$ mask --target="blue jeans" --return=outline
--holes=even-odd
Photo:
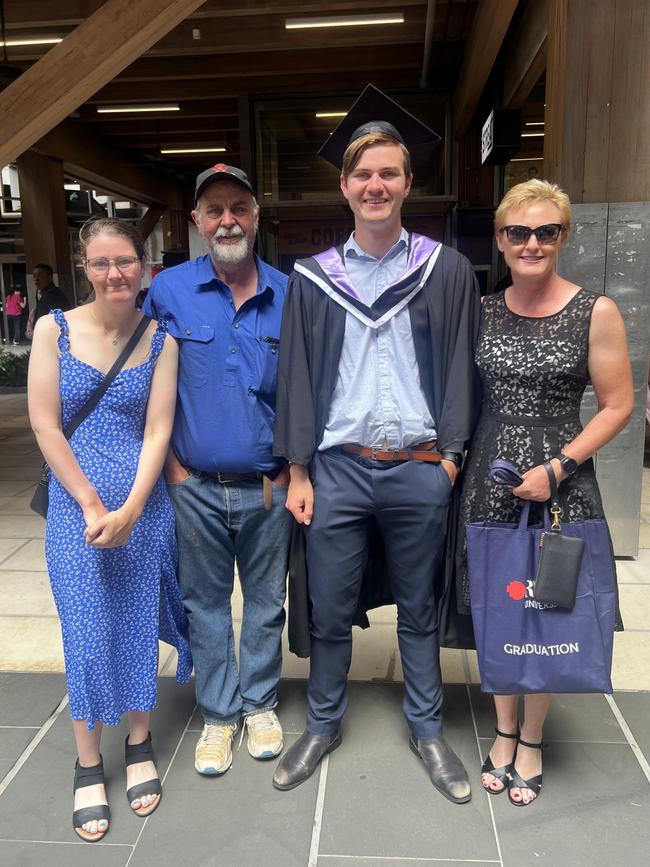
[[[194,661],[197,699],[206,723],[225,724],[237,721],[241,716],[275,707],[282,660],[281,635],[285,618],[284,608],[290,532],[292,517],[285,508],[286,490],[273,484],[273,502],[270,510],[264,510],[262,481],[220,483],[206,475],[194,474],[181,483],[167,486],[175,510],[179,556],[179,582],[189,620],[190,640]],[[235,655],[231,605],[236,558],[244,602],[240,642],[239,671]]]

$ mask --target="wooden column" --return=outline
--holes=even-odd
[[[549,0],[544,158],[545,175],[565,188],[573,202],[617,202],[650,201],[650,62],[648,52],[650,41],[650,0]]]
[[[26,257],[28,294],[31,308],[34,303],[34,289],[31,273],[35,265],[40,262],[49,264],[55,273],[54,282],[73,300],[73,291],[66,205],[64,190],[64,175],[62,162],[29,150],[19,157],[16,163],[19,177],[24,245]]]
[[[176,251],[174,252],[185,251],[189,254],[189,227],[187,214],[184,211],[175,209],[168,209],[163,214],[163,250],[166,252]]]

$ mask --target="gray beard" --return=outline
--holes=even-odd
[[[250,245],[246,236],[242,236],[236,244],[221,245],[217,237],[211,237],[207,243],[214,259],[218,264],[229,265],[236,265],[246,260],[250,252]]]

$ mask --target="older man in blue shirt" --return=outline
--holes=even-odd
[[[280,327],[287,277],[260,260],[253,251],[259,211],[248,177],[240,169],[220,163],[197,176],[193,217],[209,254],[162,272],[154,281],[143,309],[146,314],[168,322],[169,331],[179,343],[178,404],[165,474],[176,517],[179,552],[179,580],[188,615],[195,668],[197,699],[205,724],[195,752],[195,769],[203,775],[222,775],[232,764],[232,740],[242,717],[248,733],[248,750],[254,758],[269,759],[283,750],[283,732],[274,710],[281,667],[281,640],[291,516],[284,508],[288,475],[284,461],[272,455],[272,445]],[[231,608],[235,560],[237,565],[244,600],[238,668],[235,656]]]

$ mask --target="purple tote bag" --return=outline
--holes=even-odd
[[[519,523],[476,522],[467,524],[467,552],[471,605],[482,691],[494,694],[612,692],[611,669],[614,625],[616,612],[616,580],[609,532],[605,519],[562,524],[562,533],[584,539],[585,545],[574,609],[568,610],[537,602],[534,598],[534,578],[540,553],[541,526],[527,526],[531,502],[525,502]]]

